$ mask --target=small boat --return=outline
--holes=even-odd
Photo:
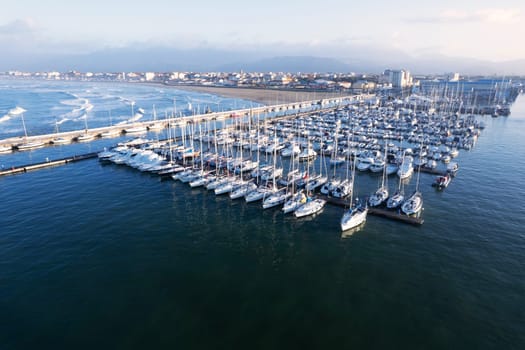
[[[61,137],[56,137],[51,140],[51,143],[55,145],[62,145],[71,143],[72,140],[67,138]]]
[[[407,215],[416,215],[420,213],[423,207],[423,200],[421,192],[416,190],[402,205],[401,210]]]
[[[12,147],[3,145],[0,145],[0,154],[2,154],[11,153],[12,151]]]
[[[393,195],[388,198],[387,203],[387,208],[390,209],[395,209],[397,208],[403,203],[404,199],[404,194],[402,190],[397,190]]]
[[[294,211],[294,217],[299,218],[316,214],[320,212],[324,207],[326,203],[326,200],[319,198],[317,198],[313,199],[309,197],[305,203]]]
[[[397,175],[398,175],[400,179],[405,179],[411,176],[412,175],[414,170],[413,165],[413,157],[408,155],[403,156],[403,161],[401,165],[398,170]]]
[[[308,147],[302,150],[297,157],[299,162],[303,162],[312,160],[316,158],[317,154],[311,147]]]
[[[93,134],[86,133],[79,135],[76,137],[76,141],[79,142],[87,142],[92,140],[96,137],[95,136],[94,134]]]
[[[124,129],[124,132],[127,134],[136,134],[145,133],[148,131],[146,126],[140,125],[136,125]]]
[[[450,162],[447,166],[447,173],[451,174],[449,175],[455,176],[458,170],[459,170],[459,166],[457,162]]]
[[[266,209],[280,205],[285,203],[285,202],[291,195],[291,194],[284,190],[280,190],[276,192],[267,197],[263,200],[263,209]]]
[[[100,137],[103,138],[111,138],[119,136],[121,134],[121,130],[117,129],[110,129],[101,133],[100,132]]]
[[[232,191],[229,195],[230,199],[237,199],[243,197],[244,197],[249,193],[257,189],[257,185],[253,182],[250,181],[241,185]]]
[[[44,147],[45,143],[41,141],[35,140],[37,141],[27,141],[28,137],[28,135],[23,114],[26,110],[22,108],[17,106],[15,109],[15,112],[11,111],[11,114],[21,114],[21,118],[24,131],[24,143],[16,145],[16,148],[20,151],[30,150]]]
[[[389,195],[389,192],[387,187],[386,186],[382,186],[374,192],[369,198],[368,202],[371,207],[375,207],[379,206],[384,203],[387,199]]]
[[[451,175],[447,173],[448,174],[437,176],[432,186],[436,187],[439,190],[441,190],[447,187],[448,187],[449,184],[451,180]]]
[[[290,213],[295,211],[307,202],[307,198],[303,191],[299,191],[293,195],[284,203],[282,210],[284,214]]]
[[[87,114],[84,114],[83,118],[84,118],[85,125],[85,129],[84,133],[80,135],[75,138],[77,142],[87,142],[92,140],[95,138],[95,134],[92,134],[88,133]]]
[[[58,135],[60,135],[59,132],[58,123],[55,119],[55,125],[56,137],[51,140],[51,143],[55,145],[59,145],[68,144],[72,142],[73,141],[69,138],[66,138]]]
[[[346,231],[357,227],[361,225],[366,222],[367,212],[368,214],[368,207],[364,206],[358,204],[345,211],[345,212],[340,222],[341,228],[342,231]]]
[[[250,192],[245,195],[245,199],[246,203],[254,202],[256,201],[263,200],[273,194],[276,190],[273,189],[273,188],[262,185],[261,184],[258,188]]]
[[[45,143],[40,141],[29,141],[31,142],[27,142],[20,144],[19,144],[15,147],[20,151],[31,150],[44,147],[45,145]]]

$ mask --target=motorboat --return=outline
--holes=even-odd
[[[432,186],[436,187],[439,190],[441,190],[447,187],[451,181],[451,175],[447,173],[448,174],[438,176],[432,184]]]

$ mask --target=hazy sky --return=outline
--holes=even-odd
[[[159,45],[183,47],[206,47],[257,50],[281,50],[287,54],[326,51],[340,51],[370,47],[379,47],[398,50],[413,56],[440,54],[450,56],[469,57],[495,61],[525,58],[525,0],[444,0],[436,1],[414,0],[367,0],[363,1],[333,0],[312,1],[306,0],[269,0],[259,1],[221,0],[196,0],[183,2],[178,0],[91,0],[87,1],[41,0],[18,0],[3,2],[0,14],[0,46],[23,51],[58,51],[66,53],[86,52],[104,47],[123,47],[133,45]]]

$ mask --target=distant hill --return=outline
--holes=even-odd
[[[331,58],[307,56],[283,56],[279,57],[274,57],[266,58],[250,62],[242,62],[226,64],[218,67],[218,70],[223,71],[240,71],[238,70],[261,72],[290,72],[294,73],[301,72],[349,72],[355,70],[350,64],[347,64],[337,59]]]
[[[137,44],[129,47],[99,50],[90,53],[74,55],[42,53],[25,54],[7,49],[0,56],[0,71],[14,70],[35,71],[66,71],[70,70],[89,71],[110,71],[114,72],[125,71],[251,71],[266,72],[270,71],[301,72],[351,72],[378,73],[388,68],[405,68],[414,73],[428,73],[458,72],[462,74],[486,74],[525,75],[525,59],[502,62],[492,62],[467,58],[449,57],[435,54],[418,57],[412,57],[401,52],[380,48],[346,48],[344,53],[333,51],[312,55],[278,55],[269,51],[248,51],[207,48],[183,49],[164,47],[149,47]]]

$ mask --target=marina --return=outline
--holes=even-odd
[[[325,203],[346,207],[351,203],[356,179],[355,168],[360,172],[383,173],[383,183],[376,193],[380,193],[381,199],[373,203],[374,193],[364,196],[366,202],[370,202],[369,214],[415,225],[422,225],[422,194],[418,190],[420,172],[442,176],[455,175],[450,159],[459,155],[458,148],[471,150],[484,126],[471,115],[429,113],[383,103],[379,97],[370,94],[343,97],[338,99],[296,102],[287,104],[167,119],[152,127],[151,122],[127,124],[88,131],[86,116],[84,134],[74,131],[36,136],[26,141],[43,145],[57,139],[86,142],[110,133],[128,135],[147,132],[148,126],[156,130],[166,128],[167,138],[154,140],[139,138],[120,143],[113,149],[76,156],[3,169],[0,175],[12,175],[92,158],[97,154],[101,161],[127,165],[189,184],[192,188],[205,186],[219,195],[228,193],[231,199],[244,198],[250,203],[255,194],[271,191],[262,196],[264,209],[282,205],[296,193],[301,195],[295,204],[285,204],[284,213],[294,212],[297,217],[309,216],[321,211]],[[417,173],[416,191],[418,204],[409,204],[412,198],[401,200],[392,210],[384,207],[389,195],[385,180],[394,173],[398,174],[400,184],[409,181],[413,173]],[[4,145],[13,143],[12,139],[2,140]],[[436,164],[443,158],[446,167]],[[305,187],[307,196],[301,194]],[[350,178],[349,167],[353,168]],[[22,150],[18,144],[15,149]]]
[[[190,123],[145,134],[50,146],[22,152],[14,150],[0,156],[5,169],[20,165],[21,175],[0,177],[2,238],[0,245],[3,267],[0,277],[6,284],[0,301],[7,323],[0,335],[1,344],[36,346],[44,338],[71,348],[80,340],[91,346],[105,340],[118,347],[122,338],[115,335],[115,323],[123,332],[138,326],[146,335],[171,334],[174,326],[181,331],[172,340],[192,348],[205,326],[220,324],[209,328],[215,340],[252,330],[268,330],[270,339],[282,341],[271,333],[307,334],[314,326],[325,347],[333,335],[344,336],[350,327],[373,340],[380,325],[384,337],[396,343],[410,342],[424,347],[453,342],[471,348],[519,344],[519,299],[523,293],[521,260],[524,224],[519,202],[511,200],[523,192],[520,177],[523,161],[515,156],[524,152],[521,132],[524,118],[523,98],[518,100],[509,117],[422,113],[393,108],[373,100],[339,109],[271,120],[252,118]],[[364,203],[384,184],[391,197],[400,189],[406,200],[418,188],[425,202],[420,217],[403,215],[401,205],[394,209],[368,206],[366,222],[344,232],[339,224],[351,201]],[[275,186],[301,205],[303,196],[326,200],[326,206],[319,202],[295,215],[293,211],[284,213],[285,204],[263,210],[263,197],[272,192],[275,173]],[[224,175],[246,182],[230,192],[217,196],[209,179]],[[409,153],[414,171],[408,179],[400,182],[397,162]],[[437,176],[451,176],[447,188],[433,188]],[[296,157],[309,148],[317,155],[300,163]],[[324,180],[334,186],[328,196],[320,194]],[[27,111],[28,134],[38,129]],[[351,185],[353,197],[336,197]],[[42,167],[37,171],[22,171],[32,163]],[[362,347],[371,344],[366,339],[350,343]],[[419,330],[417,334],[400,330],[399,325]],[[172,177],[185,171],[186,183]],[[80,161],[68,161],[85,154],[91,158]],[[305,310],[313,316],[303,325]],[[45,167],[56,159],[62,166]],[[242,192],[258,184],[257,192]],[[50,134],[54,126],[54,118],[49,118]],[[356,169],[362,159],[365,171]],[[275,314],[282,320],[272,326]],[[23,322],[25,333],[16,333]],[[385,118],[394,121],[387,128]],[[194,319],[205,313],[205,320]],[[36,110],[25,102],[28,111]],[[243,344],[251,344],[252,335]]]

